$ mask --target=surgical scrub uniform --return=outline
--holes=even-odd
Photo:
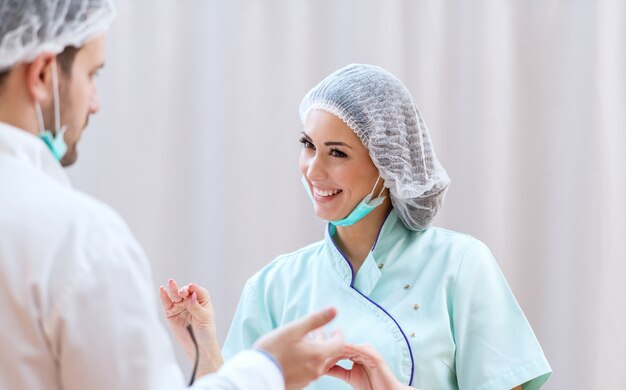
[[[332,306],[338,308],[338,316],[328,327],[342,331],[347,342],[373,345],[381,354],[397,378],[403,383],[423,390],[447,389],[494,390],[510,389],[524,382],[523,389],[539,389],[550,375],[551,369],[532,330],[488,248],[478,240],[470,236],[434,227],[418,232],[407,229],[392,209],[381,229],[375,245],[355,276],[348,261],[333,242],[334,226],[328,225],[324,240],[275,259],[251,278],[246,284],[223,349],[224,357],[228,359],[241,350],[251,347],[257,338],[271,330],[323,307]],[[310,384],[308,389],[351,389],[345,382],[326,376]],[[349,367],[350,362],[341,362],[342,366]]]

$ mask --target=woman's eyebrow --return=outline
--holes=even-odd
[[[326,146],[344,146],[351,149],[353,148],[349,145],[343,142],[339,141],[328,141],[323,144]],[[311,138],[307,135],[305,131],[302,131],[301,133],[306,140],[312,143],[313,143]]]
[[[337,141],[328,141],[330,142],[325,142],[324,145],[329,146],[344,146],[351,149],[353,148],[347,144],[343,142]]]

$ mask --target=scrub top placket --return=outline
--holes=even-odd
[[[415,365],[411,348],[409,341],[404,331],[395,318],[379,304],[368,296],[374,287],[380,276],[384,263],[377,262],[374,252],[380,239],[389,234],[393,227],[394,218],[389,218],[392,213],[391,211],[387,216],[379,232],[373,247],[356,276],[353,268],[349,260],[337,246],[332,238],[336,230],[332,224],[328,224],[325,237],[327,246],[334,254],[341,258],[343,267],[338,264],[335,268],[344,279],[348,282],[351,289],[372,305],[374,310],[382,312],[386,317],[392,321],[394,326],[402,337],[398,338],[403,342],[406,348],[403,348],[402,368],[401,373],[408,385],[412,386]],[[360,279],[360,286],[355,286],[355,279]],[[408,366],[410,360],[410,372],[404,369]],[[349,272],[346,271],[345,265],[349,266]],[[362,277],[362,273],[366,274]]]

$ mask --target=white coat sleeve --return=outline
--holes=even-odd
[[[261,352],[253,350],[247,350],[238,354],[226,363],[218,373],[202,377],[197,380],[192,387],[193,390],[284,390],[284,382],[282,373],[276,364]]]

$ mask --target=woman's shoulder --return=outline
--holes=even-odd
[[[453,270],[457,269],[465,257],[491,258],[491,254],[488,248],[482,241],[471,235],[439,227],[430,227],[420,232],[409,232],[408,234],[412,237],[407,240],[399,240],[395,245],[399,245],[403,246],[403,251],[410,260],[412,264],[420,263],[433,265],[438,264],[442,267],[447,267]]]
[[[492,268],[498,268],[497,262],[488,246],[481,240],[469,234],[461,233],[446,229],[445,228],[429,228],[429,239],[430,245],[437,247],[439,253],[443,254],[447,259],[450,265],[460,270],[462,266],[465,268],[485,269]]]
[[[306,272],[312,271],[310,265],[319,257],[324,245],[324,240],[313,243],[289,253],[283,254],[278,256],[258,271],[249,281],[249,283],[256,284],[261,283],[265,284],[274,282],[282,279],[297,278],[301,276]]]
[[[422,232],[426,235],[434,237],[438,237],[449,240],[464,241],[477,240],[475,237],[469,234],[461,232],[438,226],[430,226]]]
[[[443,249],[464,251],[472,247],[482,247],[486,248],[486,245],[479,239],[469,234],[455,231],[440,227],[432,226],[421,232],[415,232],[415,241],[433,247],[437,247]]]

